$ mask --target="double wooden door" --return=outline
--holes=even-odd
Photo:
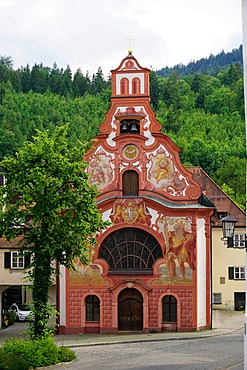
[[[118,331],[143,331],[143,299],[142,294],[137,290],[132,288],[130,289],[125,289],[120,292],[118,299]]]

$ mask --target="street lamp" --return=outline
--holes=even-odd
[[[239,221],[233,217],[229,215],[220,220],[222,221],[222,226],[223,238],[221,238],[227,246],[227,248],[238,248],[242,249],[245,247],[247,251],[247,247],[246,236],[245,234],[243,241],[242,239],[239,244],[235,244],[234,241],[235,224]]]
[[[245,233],[243,241],[242,239],[239,245],[234,244],[234,235],[235,225],[238,220],[230,216],[227,216],[221,220],[222,222],[222,227],[223,237],[222,239],[227,246],[227,248],[245,248],[246,252],[247,252],[247,238]],[[247,303],[247,279],[246,281],[245,302],[244,328],[244,370],[247,370]],[[246,261],[245,274],[245,278],[247,275],[247,253],[246,254]]]

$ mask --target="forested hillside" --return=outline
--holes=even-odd
[[[213,76],[217,74],[219,71],[228,67],[232,64],[238,64],[243,65],[242,48],[242,44],[238,49],[234,49],[230,52],[225,53],[223,49],[219,54],[215,55],[217,56],[211,54],[208,58],[203,58],[197,61],[191,61],[188,65],[178,64],[171,68],[166,66],[160,70],[156,71],[157,75],[164,77],[168,77],[171,73],[175,71],[181,76],[186,76],[190,74],[197,73],[207,73]]]
[[[183,164],[188,165],[201,166],[239,205],[245,206],[245,128],[242,66],[238,63],[231,63],[228,67],[221,69],[213,76],[206,72],[202,73],[192,73],[182,77],[175,70],[166,78],[159,76],[152,70],[150,77],[151,95],[151,103],[164,132],[181,148],[180,157]],[[0,160],[6,155],[14,155],[17,149],[21,147],[26,139],[30,141],[36,129],[42,130],[47,129],[53,130],[57,126],[69,122],[69,145],[74,146],[77,140],[89,140],[99,132],[99,126],[103,122],[110,105],[111,88],[110,81],[104,78],[101,68],[91,78],[88,74],[84,75],[79,68],[73,76],[69,66],[64,70],[58,68],[56,64],[51,68],[41,65],[27,66],[14,71],[11,57],[0,57]]]

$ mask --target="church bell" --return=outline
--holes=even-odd
[[[134,122],[131,126],[131,131],[130,129],[131,133],[137,133],[138,131],[137,127],[135,123]]]

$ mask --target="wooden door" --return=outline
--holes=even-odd
[[[118,331],[143,331],[143,298],[141,294],[138,290],[134,289],[125,289],[119,294],[118,303]]]

